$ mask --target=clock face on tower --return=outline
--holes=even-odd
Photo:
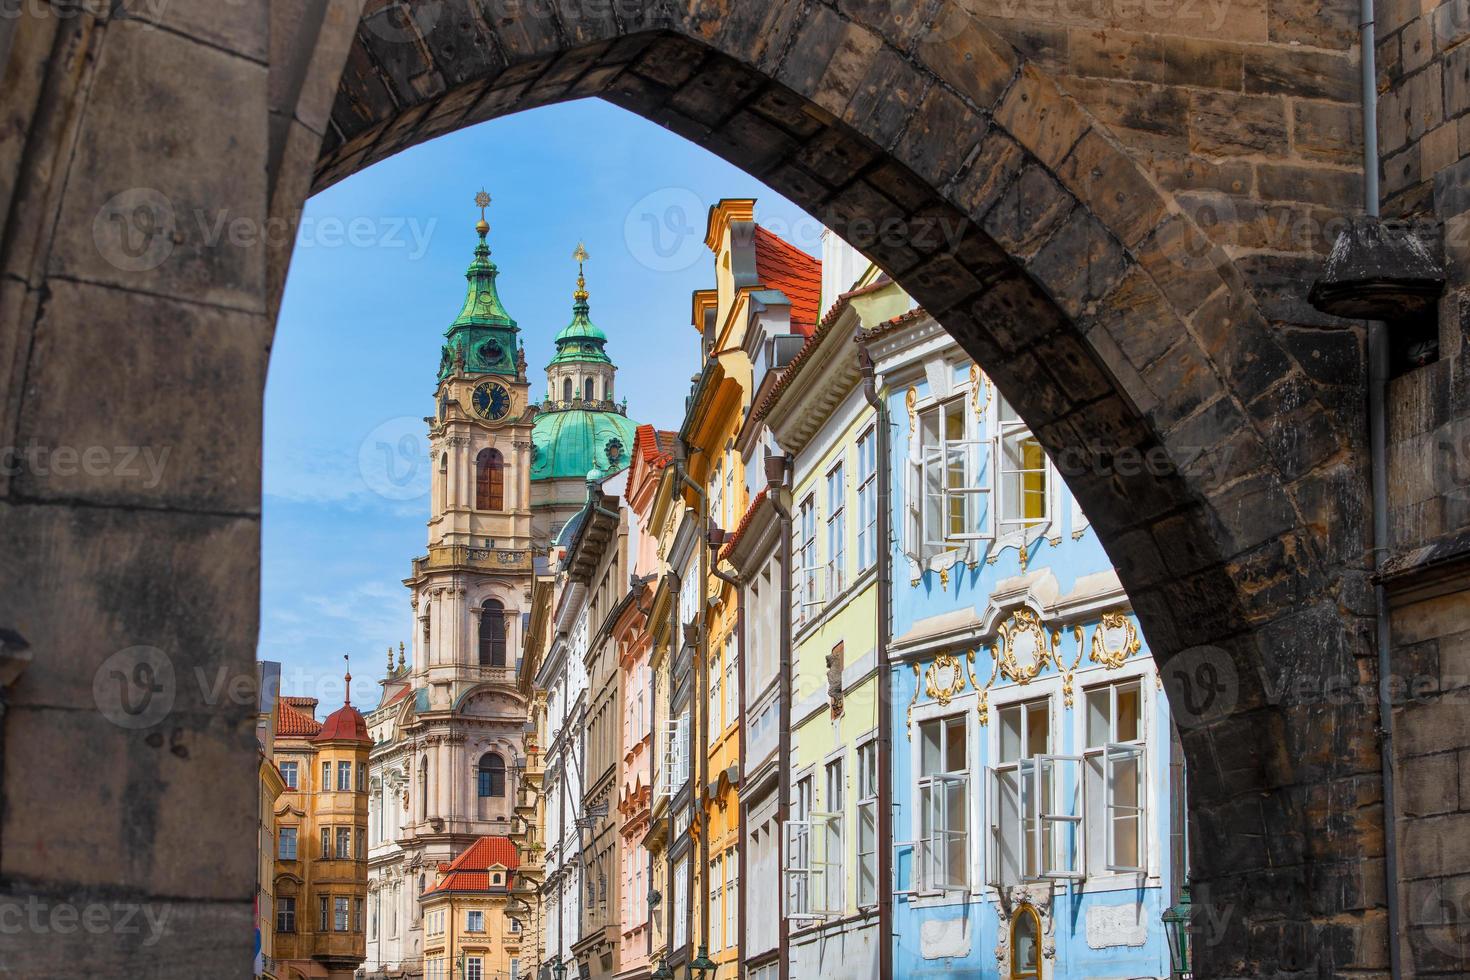
[[[477,385],[472,396],[474,410],[480,417],[497,422],[505,417],[511,409],[511,395],[504,386],[492,381],[484,381]]]

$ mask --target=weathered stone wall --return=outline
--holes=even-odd
[[[1398,788],[1400,895],[1403,921],[1401,949],[1406,976],[1465,976],[1470,967],[1467,927],[1470,923],[1470,579],[1463,571],[1397,591],[1392,604],[1394,676],[1389,688],[1393,697]]]
[[[0,447],[10,450],[0,471],[0,623],[29,640],[34,660],[11,691],[5,714],[3,816],[0,826],[0,971],[10,976],[243,976],[253,944],[254,812],[258,805],[253,695],[230,694],[233,679],[251,683],[258,609],[259,440],[265,363],[272,323],[266,311],[263,250],[141,232],[131,221],[163,199],[181,227],[192,227],[195,211],[262,222],[265,216],[266,10],[256,4],[139,4],[135,15],[113,20],[105,4],[21,4],[0,18]]]

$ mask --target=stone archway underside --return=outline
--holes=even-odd
[[[1359,705],[1323,702],[1330,678],[1359,680],[1366,618],[1357,333],[1298,314],[1276,265],[1225,247],[1193,218],[1198,190],[1171,185],[1141,122],[1104,109],[1124,96],[1060,80],[1048,25],[976,19],[955,3],[525,4],[497,10],[463,0],[386,9],[279,1],[215,16],[183,5],[121,18],[19,23],[7,69],[23,139],[0,142],[19,174],[4,194],[3,443],[171,445],[178,461],[155,486],[28,471],[0,477],[0,551],[28,556],[0,569],[1,625],[17,624],[41,655],[14,697],[7,758],[39,758],[44,744],[84,745],[114,773],[107,788],[67,787],[101,814],[74,853],[37,855],[48,802],[7,768],[1,874],[7,887],[60,895],[103,886],[157,899],[202,922],[233,921],[252,874],[227,844],[250,832],[245,821],[222,821],[210,859],[172,854],[166,826],[248,756],[250,712],[180,687],[174,748],[91,719],[91,679],[111,651],[144,643],[172,651],[178,666],[244,670],[255,656],[260,398],[272,321],[290,249],[212,242],[182,221],[167,259],[153,269],[123,268],[92,226],[118,192],[153,187],[181,214],[226,205],[254,221],[293,220],[307,194],[414,143],[474,122],[557,100],[598,95],[652,119],[731,160],[845,233],[906,286],[982,362],[1064,468],[1128,587],[1154,650],[1169,659],[1200,645],[1233,682],[1228,713],[1180,718],[1189,766],[1197,899],[1218,907],[1218,931],[1199,950],[1201,975],[1333,975],[1380,968],[1384,953],[1375,719]],[[1225,78],[1146,77],[1151,92],[1183,98],[1191,113],[1185,160],[1227,152],[1222,116],[1242,116],[1236,142],[1255,153],[1261,98],[1324,104],[1341,97],[1305,76],[1277,75],[1279,91],[1252,95]],[[1167,32],[1151,36],[1163,72],[1174,53],[1256,48]],[[1245,153],[1250,192],[1232,197],[1232,212],[1272,204],[1260,161]],[[237,951],[174,937],[189,976]],[[1267,19],[1257,57],[1301,25],[1286,2]],[[199,414],[199,387],[207,385],[230,424]],[[126,371],[96,378],[98,354]],[[147,131],[124,122],[146,110]]]

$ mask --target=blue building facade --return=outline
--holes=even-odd
[[[1169,977],[1169,949],[1161,918],[1183,881],[1183,767],[1157,671],[1104,549],[1050,461],[993,384],[931,317],[916,310],[862,334],[889,411],[892,551],[890,666],[885,680],[891,697],[894,866],[893,976],[912,977],[1095,978]]]

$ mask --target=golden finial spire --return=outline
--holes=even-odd
[[[475,196],[474,200],[475,204],[480,210],[480,219],[475,226],[478,233],[482,238],[488,233],[489,227],[485,217],[485,211],[491,203],[491,196],[482,188]]]
[[[586,289],[585,278],[583,274],[583,263],[590,258],[583,243],[579,242],[572,256],[578,264],[577,288],[574,292],[574,301],[579,302],[586,302],[589,295]]]

